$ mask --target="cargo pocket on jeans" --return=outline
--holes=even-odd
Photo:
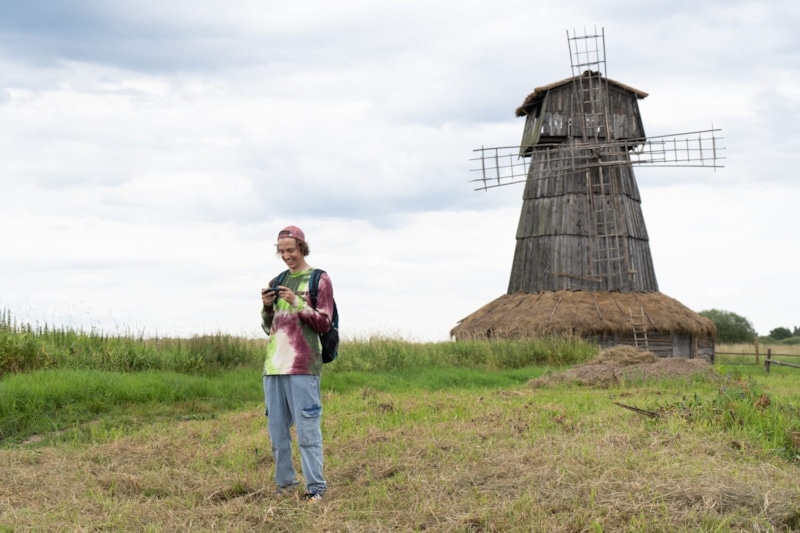
[[[298,443],[303,444],[311,445],[320,443],[322,439],[320,423],[322,408],[319,404],[310,407],[302,409],[302,426],[298,426]]]

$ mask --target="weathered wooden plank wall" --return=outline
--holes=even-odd
[[[543,141],[550,137],[567,137],[582,138],[584,129],[584,119],[579,106],[575,104],[575,96],[573,84],[567,84],[548,91],[544,104],[545,108],[538,111],[540,115],[532,114],[526,120],[526,128],[532,128],[535,121],[540,123],[540,130],[537,136]],[[598,137],[620,140],[644,138],[645,134],[636,95],[609,84],[608,89],[609,121],[612,131],[612,136],[608,137],[604,124],[599,124]],[[603,96],[594,96],[599,102]],[[528,131],[527,138],[533,138]],[[594,89],[599,91],[604,85]]]
[[[518,292],[533,293],[566,289],[581,290],[599,290],[653,292],[658,289],[648,242],[630,238],[625,239],[630,261],[629,265],[631,273],[630,279],[625,283],[615,283],[611,285],[597,278],[597,273],[590,271],[590,238],[585,236],[571,235],[545,235],[540,237],[517,240],[508,291],[508,295]]]
[[[550,235],[566,234],[584,236],[588,236],[592,233],[589,226],[590,216],[587,212],[589,203],[585,194],[570,193],[565,195],[550,197],[542,197],[523,202],[520,218],[516,235],[517,239]],[[639,203],[627,196],[621,196],[618,201],[621,210],[619,234],[644,240],[648,240],[648,235],[642,211]]]
[[[638,348],[647,350],[659,357],[678,357],[689,358],[698,357],[698,354],[692,354],[691,346],[695,343],[694,337],[690,334],[683,332],[667,333],[647,332],[647,347],[640,344]],[[632,331],[630,335],[609,335],[599,336],[589,339],[597,344],[603,349],[621,345],[637,347],[634,337]],[[700,357],[708,358],[706,354],[699,354]]]
[[[630,280],[625,272],[621,279],[607,279],[617,266],[611,264],[612,272],[592,269],[602,268],[602,264],[592,261],[599,259],[598,251],[607,248],[598,240],[593,224],[585,173],[569,173],[527,181],[516,236],[517,242],[508,290],[510,294],[519,291],[536,292],[569,288],[577,290],[612,290],[657,291],[658,287],[649,246],[649,239],[633,172],[629,167],[613,167],[605,170],[608,179],[614,180],[616,189],[621,192],[616,197],[617,236],[621,239],[619,248],[627,253],[627,264],[630,271]],[[599,273],[604,279],[597,281]],[[593,168],[590,173],[599,171]]]
[[[573,83],[552,88],[531,109],[523,139],[537,138],[540,144],[533,148],[516,237],[517,241],[508,290],[509,295],[519,291],[530,293],[568,289],[579,290],[658,291],[637,182],[630,164],[596,167],[605,160],[625,161],[628,154],[622,148],[609,146],[599,151],[582,143],[583,114],[576,101]],[[612,85],[600,84],[595,90],[608,90],[608,100],[614,139],[644,138],[644,134],[636,94]],[[535,123],[538,135],[531,135]],[[596,102],[603,97],[598,93]]]

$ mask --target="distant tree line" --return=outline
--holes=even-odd
[[[761,343],[774,343],[791,345],[800,344],[800,327],[795,326],[792,330],[786,327],[778,327],[770,331],[769,335],[759,337],[750,320],[733,312],[714,309],[699,312],[699,314],[711,320],[717,328],[716,342],[729,344],[754,342],[757,338]]]

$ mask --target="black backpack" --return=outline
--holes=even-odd
[[[338,310],[334,299],[333,316],[331,320],[331,325],[328,331],[320,334],[320,338],[322,349],[322,357],[323,363],[329,363],[336,359],[338,354],[339,334],[338,330],[339,322]],[[311,299],[311,304],[316,310],[319,281],[321,275],[325,271],[318,269],[313,269],[309,282],[309,291]],[[289,271],[285,270],[277,277],[270,286],[276,287],[282,284]]]

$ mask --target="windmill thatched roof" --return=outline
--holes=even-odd
[[[517,108],[515,113],[517,117],[525,116],[536,101],[544,97],[545,93],[550,90],[567,84],[572,82],[578,77],[572,77],[535,88],[534,91],[527,96],[522,105]],[[648,93],[609,78],[606,78],[607,83],[621,89],[635,94],[638,99],[643,99],[648,96]],[[587,73],[582,74],[587,76]]]
[[[586,337],[597,335],[632,333],[631,315],[636,316],[644,313],[648,331],[667,333],[683,332],[698,336],[714,336],[716,332],[713,322],[699,315],[676,300],[658,292],[626,292],[575,291],[564,290],[535,293],[519,293],[501,296],[460,321],[450,332],[451,337],[458,339],[483,338],[513,338],[565,333]]]

